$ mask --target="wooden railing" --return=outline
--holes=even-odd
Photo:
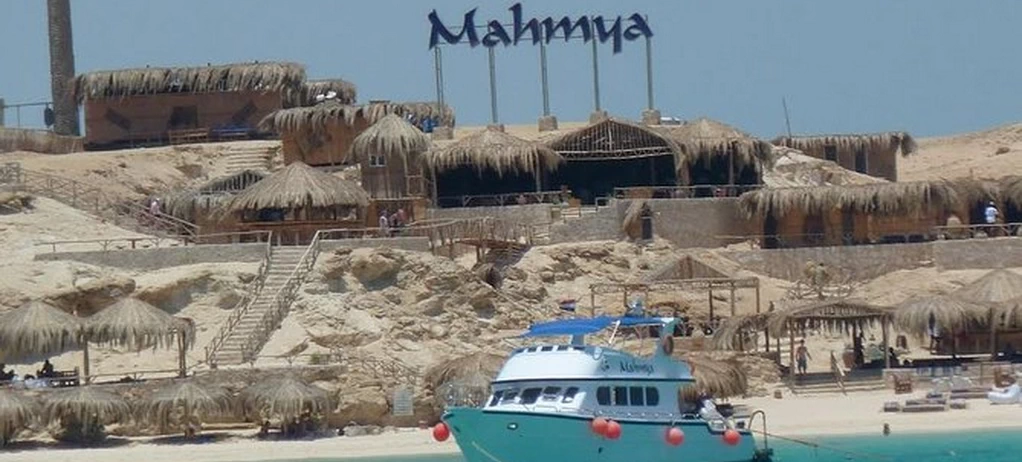
[[[249,310],[258,297],[263,288],[272,263],[272,232],[266,232],[266,237],[264,254],[257,275],[249,284],[245,291],[245,295],[236,303],[228,318],[221,326],[217,333],[205,348],[205,354],[206,362],[213,368],[216,364],[215,355],[243,317]]]
[[[120,237],[99,239],[75,240],[42,241],[34,244],[36,246],[44,246],[49,247],[51,252],[55,253],[60,250],[71,251],[65,247],[79,247],[86,246],[105,251],[110,250],[121,250],[126,249],[172,247],[194,245],[219,244],[223,240],[227,240],[234,244],[246,238],[250,238],[257,242],[269,242],[273,233],[269,231],[243,231],[227,233],[205,234],[197,235],[190,239],[182,237],[156,237],[152,236],[136,237]]]
[[[984,224],[966,225],[938,226],[931,228],[931,234],[933,238],[956,239],[964,239],[981,237],[995,237],[1018,236],[1022,227],[1022,223],[1013,223]]]
[[[254,333],[248,337],[242,345],[242,350],[241,354],[243,362],[250,362],[255,360],[259,351],[289,312],[291,305],[297,296],[299,288],[303,284],[305,277],[313,268],[320,251],[321,232],[317,232],[292,272],[272,300],[270,306],[258,324]]]
[[[486,195],[445,196],[437,198],[437,207],[442,208],[460,207],[503,206],[538,204],[544,203],[551,204],[566,204],[571,196],[571,191],[554,190],[556,191],[526,192]]]
[[[737,197],[746,192],[761,189],[763,185],[710,185],[671,186],[646,186],[614,188],[614,197],[620,199],[660,199]]]
[[[0,175],[0,182],[10,187],[37,195],[51,198],[70,206],[110,220],[115,224],[138,232],[164,237],[182,237],[188,240],[197,234],[197,226],[186,221],[164,214],[153,215],[141,202],[115,200],[99,189],[74,180],[46,173],[25,170],[15,163],[10,163],[4,166],[4,174]]]

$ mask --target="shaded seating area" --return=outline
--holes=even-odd
[[[222,220],[230,220],[237,231],[271,231],[282,243],[306,245],[320,229],[364,228],[366,223],[365,211],[370,201],[369,196],[358,184],[315,169],[301,162],[295,162],[261,180],[225,202],[219,212]]]
[[[681,184],[690,185],[690,189],[686,189],[685,197],[735,197],[762,184],[763,167],[772,163],[772,145],[723,122],[703,117],[677,126],[662,126],[657,129],[680,146],[684,154],[677,168]]]
[[[506,133],[495,127],[489,127],[459,140],[448,143],[437,143],[434,148],[424,154],[423,160],[433,179],[433,195],[437,207],[489,206],[499,204],[501,196],[544,191],[557,183],[544,180],[547,173],[562,168],[562,156],[542,144],[522,139]],[[464,200],[468,196],[479,196],[470,202]]]

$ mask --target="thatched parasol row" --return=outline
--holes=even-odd
[[[21,430],[29,427],[37,421],[61,424],[65,438],[78,440],[102,437],[102,426],[114,423],[124,423],[136,415],[163,429],[176,427],[189,436],[195,435],[203,421],[233,414],[235,410],[231,394],[223,387],[198,383],[193,379],[173,382],[151,393],[135,409],[122,397],[97,386],[76,387],[44,393],[42,397],[44,405],[40,407],[34,399],[21,392],[10,389],[0,389],[0,446],[6,444]],[[241,395],[242,411],[247,417],[264,421],[276,420],[286,425],[306,414],[316,416],[330,411],[331,401],[326,391],[290,377],[267,380],[244,390]]]
[[[818,214],[836,209],[883,215],[894,215],[911,214],[921,210],[943,209],[950,210],[958,202],[958,195],[952,182],[941,180],[897,183],[884,183],[848,186],[822,186],[787,188],[766,188],[748,192],[742,195],[739,202],[740,207],[747,216],[765,216],[770,213],[783,215],[796,211],[807,214]]]
[[[277,92],[299,91],[305,79],[305,69],[301,64],[282,62],[257,62],[198,67],[180,67],[176,68],[152,67],[91,72],[77,76],[74,83],[74,94],[77,101],[113,98],[121,98],[138,95],[181,92],[199,93],[248,91]]]

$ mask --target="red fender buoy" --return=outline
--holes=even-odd
[[[433,427],[432,434],[433,438],[437,441],[442,442],[447,440],[450,435],[450,431],[448,427],[445,423],[442,422],[437,424]]]
[[[682,444],[684,440],[684,433],[680,428],[672,427],[667,430],[665,437],[667,443],[673,446],[678,446]]]
[[[620,424],[610,419],[607,424],[606,432],[603,435],[609,439],[614,440],[619,439],[622,433],[622,428]]]
[[[598,417],[593,419],[591,423],[591,428],[594,433],[602,436],[606,434],[608,427],[609,421],[602,417]]]
[[[733,429],[729,429],[724,432],[723,436],[723,440],[727,445],[734,446],[738,444],[740,440],[740,436],[739,432]]]

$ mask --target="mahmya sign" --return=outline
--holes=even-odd
[[[586,43],[594,39],[603,44],[611,40],[614,54],[621,51],[623,41],[633,41],[641,38],[645,39],[653,36],[645,17],[637,12],[627,17],[605,18],[601,16],[581,16],[574,20],[567,16],[557,19],[550,17],[541,20],[536,18],[524,20],[521,3],[517,3],[509,8],[512,15],[512,24],[506,24],[494,19],[487,22],[485,26],[486,33],[480,38],[475,16],[477,9],[473,9],[465,13],[460,32],[454,33],[445,25],[434,9],[428,16],[431,27],[429,47],[434,48],[442,41],[448,44],[468,43],[472,48],[481,45],[490,48],[500,45],[507,46],[516,45],[523,40],[529,40],[533,45],[541,43],[548,44],[555,38],[561,38],[567,41],[577,32]]]

